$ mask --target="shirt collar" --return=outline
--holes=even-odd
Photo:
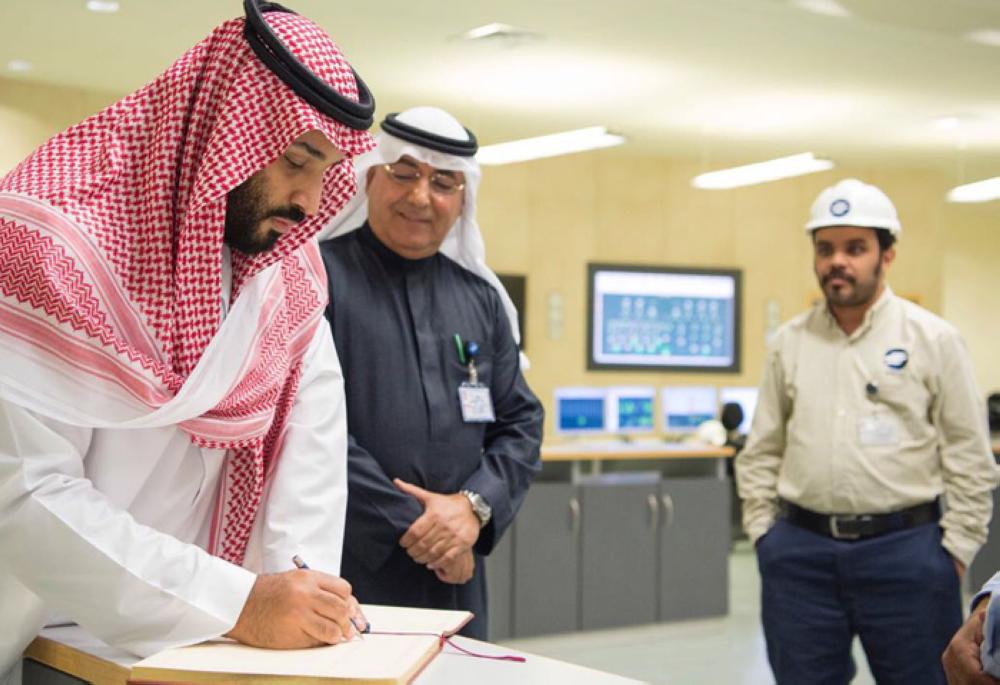
[[[424,258],[416,259],[408,259],[398,254],[381,242],[371,229],[370,224],[366,221],[358,231],[359,238],[366,245],[370,247],[385,265],[398,271],[407,272],[423,268],[435,260],[437,253]]]

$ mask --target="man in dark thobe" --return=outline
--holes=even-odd
[[[476,138],[447,112],[423,106],[385,118],[377,149],[356,161],[356,172],[366,193],[328,229],[335,237],[321,245],[329,282],[330,302],[327,312],[345,377],[349,439],[349,498],[342,572],[361,602],[473,611],[475,618],[462,633],[486,639],[487,603],[483,556],[490,553],[515,516],[539,464],[543,410],[521,375],[516,312],[496,276],[485,266],[483,242],[474,218],[479,175]]]

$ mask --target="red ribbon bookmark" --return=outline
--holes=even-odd
[[[438,638],[442,649],[446,644],[466,655],[478,658],[522,663],[526,662],[526,658],[521,656],[509,654],[505,655],[492,655],[474,652],[463,647],[452,640],[453,635],[418,632],[371,631],[367,634],[378,635],[395,635],[399,636],[414,635],[420,635],[433,636]]]

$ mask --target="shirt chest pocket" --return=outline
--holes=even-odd
[[[443,367],[446,371],[447,382],[456,390],[461,383],[475,382],[490,387],[493,379],[494,359],[494,352],[490,345],[486,342],[474,339],[462,341],[463,353],[459,354],[459,344],[455,339],[453,335],[445,339],[447,353]],[[470,357],[467,352],[471,342],[475,343],[476,353],[472,358],[475,369],[474,374],[470,370]]]
[[[933,397],[930,387],[915,368],[908,367],[901,370],[883,369],[868,387],[868,398],[876,411],[889,413],[896,418],[903,432],[903,439],[923,439],[927,432],[933,430],[929,415]]]
[[[462,355],[458,351],[458,343],[453,335],[442,339],[442,346],[447,342],[446,353],[443,362],[443,385],[441,389],[445,396],[446,413],[431,416],[432,436],[447,436],[454,446],[465,445],[464,453],[480,454],[485,430],[494,415],[492,386],[494,367],[494,353],[490,346],[473,338],[477,345],[474,361],[475,371],[471,373],[467,345],[463,345]],[[486,388],[462,388],[463,384],[475,383]]]

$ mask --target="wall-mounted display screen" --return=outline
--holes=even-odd
[[[588,369],[650,369],[736,372],[740,371],[740,333],[741,272],[736,270],[588,264]]]

